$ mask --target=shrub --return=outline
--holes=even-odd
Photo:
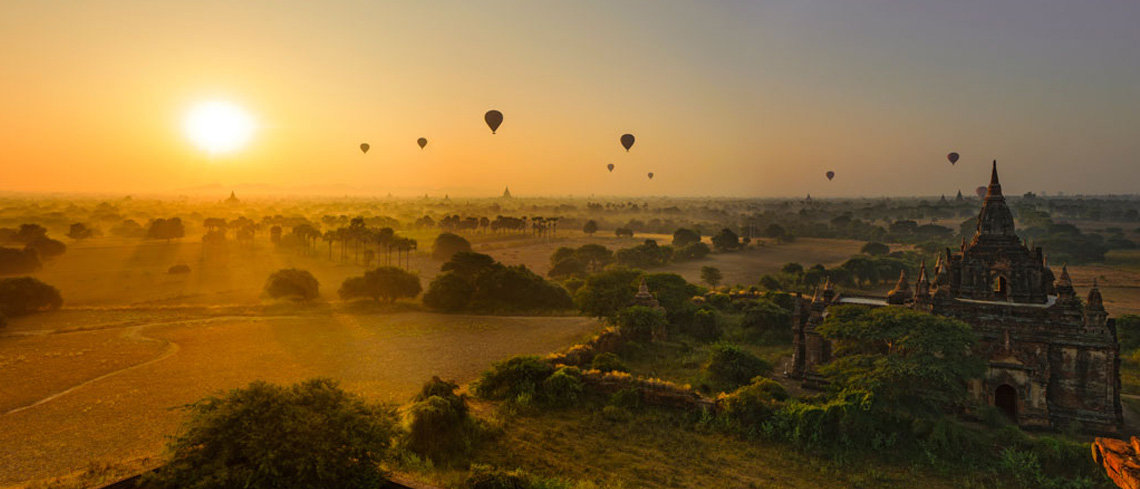
[[[433,259],[441,261],[447,261],[455,254],[459,252],[467,252],[471,251],[471,246],[469,242],[461,236],[451,233],[444,232],[438,235],[434,242],[432,256]]]
[[[39,311],[56,310],[62,306],[62,298],[57,288],[30,277],[0,279],[0,313],[9,316],[17,316]]]
[[[423,303],[430,308],[450,312],[460,311],[467,307],[475,290],[469,282],[453,272],[449,272],[437,276],[431,283],[423,298]]]
[[[292,487],[325,487],[370,488],[381,486],[386,476],[379,464],[387,459],[392,436],[397,432],[397,417],[394,409],[365,402],[362,398],[341,390],[333,380],[315,379],[286,387],[260,382],[230,392],[223,397],[208,397],[189,406],[190,418],[170,445],[172,459],[144,482],[145,487],[163,488],[281,488],[284,480]]]
[[[606,372],[616,371],[621,372],[628,372],[629,370],[615,353],[607,352],[595,356],[591,364],[591,369]]]
[[[861,253],[863,253],[872,256],[882,256],[890,254],[890,249],[887,245],[877,242],[867,242],[861,249]]]
[[[473,464],[463,486],[467,489],[532,489],[533,485],[530,476],[520,469],[509,471],[486,465]]]
[[[758,300],[746,309],[741,325],[750,335],[764,343],[787,343],[791,341],[791,313],[770,300]]]
[[[477,396],[484,399],[499,400],[515,398],[524,394],[534,397],[543,383],[554,371],[554,367],[537,356],[516,356],[505,361],[494,364],[491,369],[483,372],[474,389]]]
[[[735,232],[727,228],[725,228],[711,238],[713,245],[719,252],[732,251],[740,249],[741,245],[739,237]]]
[[[684,246],[676,247],[674,249],[673,257],[674,261],[686,261],[702,259],[709,255],[711,251],[708,245],[702,242],[696,242]]]
[[[563,407],[573,405],[581,396],[584,389],[581,377],[581,371],[575,367],[564,366],[557,370],[543,381],[542,388],[543,399],[548,405]]]
[[[615,321],[621,334],[633,341],[650,341],[663,330],[667,324],[665,314],[660,310],[642,306],[631,306],[619,312]]]
[[[692,319],[681,331],[701,341],[712,341],[717,339],[721,336],[722,331],[718,323],[718,317],[715,311],[704,309],[700,309],[695,312]]]
[[[40,237],[30,242],[26,245],[26,249],[30,249],[35,250],[38,256],[45,259],[53,258],[61,255],[65,253],[67,247],[63,242],[45,237]]]
[[[458,385],[435,377],[425,384],[409,409],[409,421],[406,446],[412,452],[431,459],[436,462],[443,462],[468,453],[472,447],[477,436],[477,431],[464,397],[455,394]]]
[[[472,298],[471,307],[487,311],[523,311],[546,310],[564,310],[573,308],[573,303],[567,291],[555,283],[546,280],[528,269],[525,265],[507,266],[498,264],[480,275],[475,282],[475,290]]]
[[[641,395],[637,388],[633,387],[629,387],[618,391],[612,394],[607,405],[627,410],[638,410],[642,407]]]
[[[265,292],[272,298],[286,298],[302,300],[311,300],[319,297],[319,282],[309,271],[297,269],[282,269],[271,274],[264,287]]]
[[[712,379],[735,386],[747,384],[755,377],[766,375],[771,372],[772,367],[769,363],[751,353],[729,344],[717,344],[710,348],[709,361],[705,368]]]
[[[388,266],[366,271],[362,277],[351,277],[345,280],[338,291],[338,295],[345,300],[357,298],[371,298],[378,301],[382,298],[390,303],[399,298],[412,298],[418,295],[422,289],[419,276],[399,268]]]
[[[187,274],[191,272],[191,270],[189,266],[185,264],[180,264],[172,266],[168,269],[168,274]]]
[[[586,314],[596,317],[614,317],[617,312],[633,301],[637,289],[633,282],[640,275],[640,271],[624,268],[616,268],[591,275],[587,278],[585,283],[575,294],[574,300],[577,307]]]
[[[767,378],[755,378],[751,384],[741,387],[730,394],[724,394],[717,399],[718,404],[723,408],[723,413],[736,429],[743,432],[753,434],[757,433],[762,423],[769,419],[782,402],[788,399],[788,394],[781,384]]]

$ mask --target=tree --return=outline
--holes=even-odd
[[[559,285],[548,281],[528,269],[525,265],[507,266],[498,263],[488,271],[478,276],[475,282],[475,289],[470,306],[478,310],[488,312],[507,311],[564,310],[573,308],[573,303],[567,291]]]
[[[633,282],[640,276],[640,271],[623,268],[616,268],[591,275],[586,279],[586,283],[575,293],[575,304],[582,312],[595,317],[612,317],[622,308],[632,302],[637,289]]]
[[[451,256],[449,260],[441,266],[441,271],[446,272],[452,272],[461,277],[473,283],[479,275],[489,270],[494,266],[496,262],[492,256],[469,251],[460,251]]]
[[[81,223],[74,223],[70,225],[67,235],[70,238],[77,241],[90,238],[95,234],[94,230]]]
[[[387,478],[380,464],[389,460],[391,439],[399,432],[397,414],[392,407],[369,403],[359,396],[345,392],[332,380],[316,379],[285,387],[258,381],[219,397],[208,397],[187,407],[191,415],[169,446],[171,460],[143,482],[145,486],[163,489],[187,488],[218,489],[237,487],[256,489],[276,489],[284,487],[338,487],[362,489],[380,487]]]
[[[37,255],[41,258],[48,259],[60,256],[65,253],[67,247],[63,242],[53,239],[45,237],[41,237],[30,242],[26,245],[26,249],[31,249],[36,251]]]
[[[415,298],[422,290],[419,276],[400,268],[388,266],[366,271],[362,277],[351,277],[345,280],[338,291],[338,295],[345,300],[357,298],[371,298],[378,301],[382,299],[390,303],[400,298]]]
[[[591,271],[595,272],[600,270],[613,261],[613,253],[610,249],[598,244],[585,244],[574,251],[574,257],[580,261]]]
[[[447,261],[455,254],[459,252],[471,252],[471,246],[468,240],[456,234],[446,232],[438,235],[433,246],[432,258],[441,261]]]
[[[158,218],[151,222],[146,232],[147,239],[162,239],[168,242],[172,240],[184,237],[185,233],[184,225],[179,217],[174,217],[167,219]]]
[[[47,231],[44,227],[37,224],[22,224],[13,237],[14,241],[19,243],[28,244],[36,240],[46,238]]]
[[[593,220],[588,220],[585,224],[583,228],[583,232],[587,234],[592,236],[596,232],[598,231],[598,227],[597,223]]]
[[[319,282],[309,271],[297,269],[282,269],[271,274],[264,287],[265,292],[272,298],[287,298],[299,300],[311,300],[319,297]]]
[[[1126,356],[1128,352],[1140,348],[1140,316],[1133,314],[1125,314],[1115,320],[1121,356]]]
[[[465,309],[469,303],[475,291],[473,284],[468,280],[462,277],[455,272],[447,272],[436,277],[430,284],[423,298],[423,303],[430,308],[448,312],[453,312]]]
[[[705,266],[701,268],[700,276],[702,280],[712,287],[716,287],[721,281],[723,277],[721,271],[717,268],[709,266]]]
[[[562,260],[555,264],[548,273],[548,276],[555,278],[561,278],[585,275],[587,266],[575,257],[571,257]]]
[[[425,385],[415,397],[413,405],[408,410],[409,416],[408,435],[406,441],[407,448],[417,454],[439,462],[467,453],[471,447],[471,442],[477,433],[477,427],[470,415],[465,395],[455,395],[456,384],[435,377]]]
[[[628,248],[619,249],[614,255],[616,262],[621,265],[629,267],[640,268],[651,268],[665,265],[669,263],[672,257],[673,251],[671,246],[658,246],[655,240],[646,240],[640,245]]]
[[[887,411],[916,417],[938,416],[948,407],[967,399],[966,385],[969,380],[981,377],[985,368],[981,359],[970,354],[976,338],[970,326],[958,320],[902,308],[870,308],[849,305],[829,308],[829,315],[816,331],[833,344],[833,360],[819,369],[831,380],[833,388],[869,392],[879,406]]]
[[[700,242],[695,242],[678,248],[674,248],[673,259],[675,261],[685,261],[701,259],[706,257],[711,251],[707,244]]]
[[[62,305],[62,298],[57,288],[30,277],[0,279],[0,314],[8,316],[18,316],[39,311],[58,310]]]
[[[734,345],[724,343],[713,345],[709,351],[709,360],[705,368],[713,380],[736,387],[747,384],[755,377],[766,375],[771,372],[772,368],[770,364],[757,356]]]
[[[877,242],[867,242],[861,249],[861,253],[873,256],[883,256],[890,253],[890,249],[887,245]]]
[[[668,324],[665,315],[661,310],[643,306],[631,306],[618,312],[615,321],[622,336],[634,341],[648,342],[652,340],[662,332]]]
[[[634,237],[634,232],[631,228],[625,227],[620,227],[615,229],[615,236],[619,238],[625,237],[630,238]]]
[[[786,264],[781,268],[781,272],[792,275],[802,275],[804,272],[804,268],[800,263],[791,262]]]
[[[699,242],[701,238],[699,232],[684,228],[678,228],[673,234],[672,246],[679,248]]]
[[[37,253],[34,249],[20,249],[0,247],[0,275],[28,274],[39,270],[42,266]]]
[[[741,248],[741,244],[738,235],[730,229],[724,228],[712,238],[713,246],[719,251],[733,251]]]

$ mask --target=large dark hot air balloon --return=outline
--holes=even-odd
[[[420,137],[417,141],[417,143],[421,149],[424,149],[427,144],[428,144],[428,140],[425,138]]]
[[[955,152],[952,152],[947,155],[947,158],[953,166],[959,159],[959,154]]]
[[[635,141],[635,137],[631,134],[623,134],[620,138],[621,145],[625,148],[628,153]]]
[[[611,172],[614,170],[615,166],[613,163],[611,163],[607,165],[608,170]]]
[[[654,175],[653,171],[648,173],[648,177],[651,181],[653,179]]]
[[[503,121],[503,114],[497,110],[491,110],[486,113],[484,119],[494,135]]]
[[[983,198],[986,196],[988,188],[985,186],[980,186],[976,188],[976,193],[979,198]]]
[[[367,143],[363,143],[359,145],[360,149],[363,153],[367,153],[370,149],[370,145]]]
[[[835,175],[835,172],[833,171],[827,171],[825,175],[829,181],[833,179]]]

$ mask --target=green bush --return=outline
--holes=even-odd
[[[710,347],[709,361],[705,368],[709,375],[713,380],[734,386],[740,386],[748,383],[755,377],[769,374],[772,369],[770,364],[751,353],[731,344],[717,344]]]
[[[633,341],[642,341],[647,342],[652,340],[655,332],[663,331],[667,325],[665,314],[660,310],[644,306],[633,306],[622,310],[618,313],[615,321],[621,334]]]
[[[285,387],[257,381],[244,388],[232,390],[223,397],[208,397],[187,407],[191,416],[170,444],[171,459],[144,482],[145,487],[167,489],[221,489],[234,487],[276,489],[288,481],[288,487],[323,487],[372,488],[380,486],[387,477],[380,464],[388,459],[391,438],[398,432],[395,409],[368,403],[358,396],[343,391],[332,380],[316,379]]]
[[[444,462],[468,454],[476,439],[476,426],[469,413],[465,398],[454,393],[458,386],[454,383],[443,381],[436,377],[424,385],[421,391],[414,399],[414,403],[409,410],[409,424],[405,447],[412,452],[437,462]]]
[[[390,303],[399,298],[412,298],[418,295],[422,290],[419,276],[397,267],[386,266],[366,271],[362,277],[350,277],[345,280],[338,291],[338,295],[345,300],[360,298],[370,298],[377,301],[383,299]]]
[[[751,384],[744,386],[729,394],[723,395],[716,400],[723,409],[724,415],[730,422],[734,429],[741,432],[751,434],[759,433],[763,422],[769,419],[782,402],[788,400],[788,394],[781,384],[767,378],[756,378]]]
[[[543,381],[542,386],[543,399],[548,405],[560,407],[571,406],[581,398],[584,389],[581,377],[581,371],[575,367],[561,367]]]
[[[591,364],[591,369],[598,370],[602,372],[610,372],[614,371],[623,372],[628,372],[629,370],[617,355],[610,352],[606,352],[595,356]]]
[[[516,356],[505,361],[494,364],[491,369],[483,372],[474,389],[477,396],[484,399],[495,400],[513,399],[525,394],[534,397],[543,383],[554,371],[554,367],[547,362],[536,356]]]
[[[423,298],[423,304],[435,310],[450,312],[460,311],[466,308],[474,293],[474,287],[466,280],[454,272],[447,272],[436,277],[430,284]]]
[[[745,310],[741,325],[748,333],[750,337],[764,344],[780,344],[791,343],[791,314],[785,309],[771,301],[763,299],[756,301]]]
[[[695,312],[690,322],[686,325],[682,327],[682,332],[702,341],[713,341],[717,339],[723,334],[719,324],[717,312],[706,309],[700,309]]]

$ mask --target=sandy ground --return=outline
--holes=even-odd
[[[314,377],[329,377],[339,380],[345,388],[374,400],[404,402],[433,375],[466,383],[494,362],[516,354],[542,354],[567,346],[599,328],[594,320],[583,318],[549,318],[454,316],[415,312],[387,314],[356,314],[329,312],[296,315],[191,317],[155,321],[145,325],[118,325],[122,311],[87,311],[94,320],[108,325],[96,330],[44,332],[53,327],[51,314],[18,319],[0,340],[5,366],[0,382],[5,385],[0,400],[0,487],[81,470],[92,463],[160,455],[166,436],[175,433],[184,413],[178,408],[203,397],[260,380],[287,384]],[[58,376],[33,374],[37,371],[59,372]],[[65,313],[61,325],[69,324]]]

